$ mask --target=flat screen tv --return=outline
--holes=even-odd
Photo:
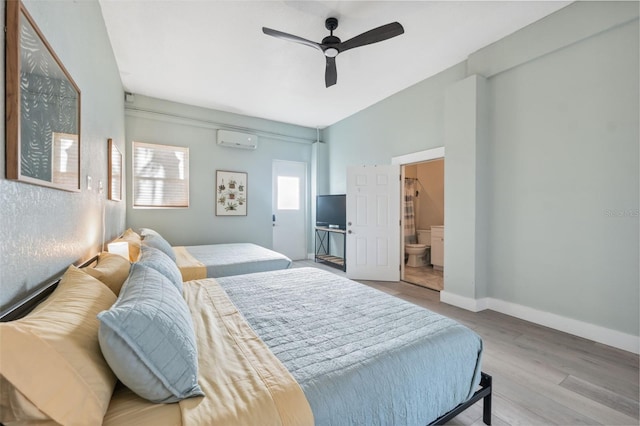
[[[346,197],[345,193],[340,195],[317,195],[316,212],[316,226],[335,228],[344,230],[346,227]]]

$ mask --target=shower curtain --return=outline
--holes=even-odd
[[[416,235],[415,222],[414,200],[416,192],[416,180],[411,178],[405,178],[404,185],[404,229],[403,231],[405,244],[413,244],[417,243]]]

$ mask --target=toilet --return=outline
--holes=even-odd
[[[408,255],[407,266],[414,267],[427,266],[430,262],[430,254],[431,232],[430,230],[420,230],[416,230],[418,243],[416,244],[405,244],[405,253]]]

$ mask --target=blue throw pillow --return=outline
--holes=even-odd
[[[138,263],[133,263],[129,277],[122,288],[119,297],[111,308],[98,314],[98,318],[101,322],[98,336],[101,349],[105,359],[120,381],[141,397],[156,403],[165,403],[176,402],[185,398],[204,395],[198,384],[198,361],[196,340],[191,316],[187,305],[182,296],[168,279],[155,270]]]
[[[163,252],[150,246],[142,245],[141,248],[140,256],[137,263],[139,263],[152,268],[159,272],[166,277],[169,278],[182,295],[182,276],[179,269],[174,261],[173,261]]]
[[[161,236],[158,232],[152,229],[148,228],[140,228],[139,231],[139,233],[143,238],[149,235],[152,235]]]
[[[176,257],[172,247],[163,237],[159,235],[149,234],[144,237],[142,241],[142,245],[146,245],[157,249],[161,251],[171,258],[175,263]]]

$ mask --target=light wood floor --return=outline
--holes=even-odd
[[[361,281],[365,284],[452,318],[474,330],[482,337],[484,344],[483,371],[493,376],[493,425],[639,425],[639,357],[634,354],[488,310],[475,313],[441,303],[438,292],[404,282],[391,282]],[[481,401],[451,421],[455,425],[481,425]],[[345,272],[311,261],[295,261],[294,267],[310,266],[324,269],[343,276]]]

